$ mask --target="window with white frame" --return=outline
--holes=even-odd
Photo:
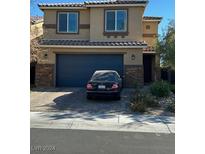
[[[127,30],[127,10],[106,10],[105,13],[105,31],[108,32],[126,32]]]
[[[78,33],[78,12],[59,12],[58,15],[58,32],[61,33]]]

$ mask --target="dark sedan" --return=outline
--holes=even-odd
[[[87,99],[91,99],[92,97],[99,96],[104,96],[114,98],[119,100],[120,99],[120,95],[122,87],[122,79],[121,79],[119,74],[115,71],[111,70],[99,70],[94,73],[89,82],[88,82],[86,87],[87,91]]]

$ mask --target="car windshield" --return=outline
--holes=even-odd
[[[94,81],[117,81],[118,77],[117,77],[116,73],[112,72],[97,72],[99,73],[95,73],[92,78],[91,80]]]

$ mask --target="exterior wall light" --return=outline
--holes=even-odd
[[[136,58],[136,57],[133,53],[131,56],[131,60],[135,60]]]
[[[46,52],[44,55],[44,59],[47,59],[48,58],[48,54]]]

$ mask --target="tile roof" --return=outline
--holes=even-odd
[[[145,48],[143,48],[143,52],[147,53],[152,52],[156,52],[154,47],[150,46],[149,46]]]
[[[109,4],[107,5],[112,4],[145,4],[149,1],[145,0],[97,0],[95,1],[86,1],[83,3],[39,3],[38,6],[41,7],[86,7],[86,5],[104,5]]]
[[[30,18],[30,22],[33,24],[41,22],[43,22],[43,16],[31,16]]]
[[[41,7],[83,7],[84,5],[84,3],[39,3],[38,6]]]
[[[57,45],[62,46],[60,45],[65,46],[129,46],[136,47],[143,46],[147,46],[146,42],[142,41],[114,41],[116,42],[110,41],[98,41],[82,40],[41,40],[39,44],[42,45]]]
[[[90,5],[96,4],[94,5],[98,4],[96,5],[100,4],[98,5],[105,4],[146,4],[147,2],[147,0],[108,0],[100,1],[102,0],[99,0],[95,1],[86,1],[85,4]]]
[[[163,18],[161,17],[149,16],[145,16],[144,15],[143,20],[161,20]]]

